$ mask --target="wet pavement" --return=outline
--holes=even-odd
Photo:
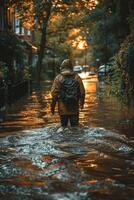
[[[96,77],[84,80],[84,84],[86,89],[86,100],[84,110],[80,112],[80,126],[76,128],[67,128],[62,130],[59,123],[59,118],[57,112],[54,116],[50,114],[50,95],[49,90],[51,86],[51,82],[45,82],[41,91],[33,91],[31,96],[23,98],[10,108],[5,122],[1,123],[0,132],[0,199],[27,200],[35,199],[36,200],[106,200],[130,200],[134,199],[134,138],[133,134],[134,126],[134,109],[123,105],[115,98],[103,97],[104,83],[98,84]]]

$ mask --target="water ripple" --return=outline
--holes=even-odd
[[[82,200],[92,199],[92,194],[97,200],[97,194],[102,195],[102,191],[108,199],[111,192],[116,193],[117,190],[124,189],[124,196],[129,191],[131,200],[131,193],[133,196],[132,188],[133,184],[132,180],[134,173],[133,166],[134,160],[128,155],[133,154],[134,150],[129,144],[128,139],[124,136],[107,130],[103,128],[91,128],[83,126],[76,128],[67,128],[63,129],[59,128],[57,124],[48,127],[22,131],[15,135],[4,137],[0,139],[1,150],[0,165],[0,192],[5,195],[12,193],[18,196],[19,191],[22,195],[22,200],[25,193],[32,195],[33,191],[37,193],[40,199],[72,199],[84,199]],[[57,192],[58,188],[61,188],[61,192]],[[46,192],[44,194],[44,187]]]

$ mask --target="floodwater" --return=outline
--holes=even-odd
[[[86,90],[86,98],[84,110],[80,111],[80,126],[76,128],[65,128],[64,130],[60,128],[59,118],[56,110],[55,116],[51,116],[49,107],[50,103],[50,95],[49,90],[51,86],[51,82],[46,82],[40,91],[33,91],[31,96],[23,98],[10,108],[5,122],[1,123],[0,132],[0,199],[4,200],[8,199],[15,200],[88,200],[134,200],[134,139],[133,133],[134,127],[134,109],[123,105],[115,98],[103,97],[104,83],[98,83],[96,77],[83,80]]]

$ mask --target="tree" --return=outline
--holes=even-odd
[[[37,67],[38,72],[37,75],[37,81],[40,82],[40,78],[41,74],[42,64],[44,53],[45,48],[46,44],[46,34],[48,22],[51,14],[52,2],[51,0],[50,1],[46,1],[44,5],[42,5],[44,9],[43,8],[43,12],[46,14],[43,15],[42,24],[42,33],[40,42],[40,46],[38,58]]]
[[[78,25],[80,29],[80,25],[76,19],[76,17],[80,16],[80,7],[85,7],[87,10],[87,3],[90,1],[86,1],[86,5],[84,2],[85,1],[78,1],[72,0],[68,1],[62,0],[56,0],[54,1],[46,1],[44,7],[45,13],[45,17],[44,14],[43,14],[38,17],[40,22],[42,21],[43,26],[42,31],[42,33],[40,45],[40,49],[38,61],[37,65],[38,71],[38,82],[40,79],[41,72],[42,66],[42,62],[44,54],[44,50],[46,46],[46,42],[47,30],[48,26],[50,27],[49,19],[52,20],[56,15],[57,17],[57,13],[61,15],[59,16],[62,18],[60,26],[60,31],[56,31],[56,35],[59,33],[60,36],[64,38],[60,43],[64,40],[65,41],[65,37],[63,36],[62,32],[65,32],[65,29],[69,30],[71,27],[71,29],[77,26],[78,28]],[[69,49],[69,46],[66,41],[66,48]],[[75,20],[71,20],[69,19],[75,16]],[[64,11],[64,17],[63,14],[62,14]],[[53,32],[55,31],[53,30],[51,31]],[[66,36],[69,34],[65,34]],[[64,25],[64,29],[63,27]],[[51,30],[51,28],[49,29]],[[60,18],[59,19],[60,21]],[[65,45],[64,46],[65,48]]]
[[[109,62],[112,56],[113,57],[110,63],[110,67],[111,73],[109,82],[111,86],[111,91],[116,94],[129,96],[134,95],[134,79],[133,81],[134,73],[133,61],[134,53],[134,28],[133,24],[134,14],[133,10],[134,8],[134,2],[131,0],[130,1],[124,0],[118,0],[120,1],[112,0],[113,1],[107,0],[100,0],[98,5],[95,10],[93,10],[88,16],[89,24],[90,30],[91,28],[89,41],[92,47],[93,56],[94,62],[96,58],[100,58],[101,63]]]
[[[114,56],[114,55],[119,49],[121,43],[127,35],[129,32],[129,27],[127,19],[128,13],[128,4],[126,0],[121,1],[121,0],[117,1],[113,0],[100,0],[99,3],[94,10],[91,11],[85,18],[86,18],[86,22],[89,28],[90,35],[88,37],[89,42],[92,47],[93,60],[95,61],[98,57],[100,61],[102,64],[107,63],[110,57]]]
[[[34,6],[33,12],[35,23],[33,24],[37,25],[41,32],[41,37],[39,50],[37,67],[38,71],[38,80],[39,82],[41,73],[42,67],[42,62],[44,54],[44,51],[46,47],[47,37],[47,33],[50,26],[50,25],[49,21],[57,15],[57,13],[62,17],[63,15],[66,16],[62,18],[64,18],[63,23],[61,23],[59,29],[61,37],[65,40],[64,33],[66,28],[67,32],[71,29],[72,29],[79,26],[79,28],[83,26],[82,20],[81,19],[81,15],[83,15],[83,9],[86,11],[95,6],[95,1],[91,0],[90,1],[78,0],[79,1],[73,0],[53,0],[55,1],[49,0],[40,1],[35,0],[31,0],[33,6]],[[25,1],[22,1],[17,3],[21,7],[20,11],[23,23],[29,17],[25,15],[25,14],[24,10],[27,10],[30,5]],[[69,47],[66,40],[66,45],[63,46]],[[69,20],[74,17],[74,20]],[[64,26],[62,27],[64,24],[65,21],[65,28]],[[62,43],[63,39],[62,40],[60,43]],[[31,18],[30,16],[31,14],[29,16]]]
[[[26,27],[28,26],[34,30],[36,29],[40,30],[41,34],[39,49],[38,54],[37,71],[38,81],[39,83],[42,69],[42,63],[44,55],[45,49],[47,48],[48,44],[46,44],[50,37],[56,33],[55,35],[60,35],[60,39],[57,38],[59,41],[61,46],[66,49],[65,52],[69,50],[70,51],[72,43],[75,38],[71,38],[69,32],[73,29],[77,28],[81,30],[77,35],[81,35],[81,38],[84,38],[86,26],[84,26],[83,15],[84,17],[85,12],[89,12],[90,10],[95,8],[96,4],[96,1],[92,0],[52,0],[43,0],[45,1],[39,0],[34,0],[26,1],[28,0],[20,1],[10,0],[10,3],[15,4],[13,5],[17,6],[18,12],[18,16],[20,19],[22,24]],[[57,24],[58,32],[55,32],[55,31],[51,29],[51,23],[50,25],[51,20],[55,18],[57,15],[60,16],[58,19],[61,23]],[[51,32],[48,37],[49,30]],[[54,47],[55,45],[55,39],[54,41]]]

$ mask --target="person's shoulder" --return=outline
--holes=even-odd
[[[63,75],[62,74],[58,74],[55,78],[56,81],[60,81],[63,77]]]
[[[81,77],[76,73],[75,72],[75,77],[77,80],[81,80]]]

